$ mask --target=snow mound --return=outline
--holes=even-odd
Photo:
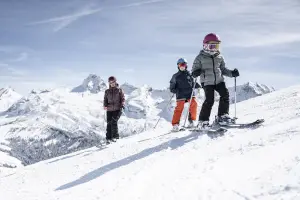
[[[74,88],[73,88],[71,92],[75,92],[80,93],[88,91],[92,93],[99,93],[101,91],[105,91],[107,88],[107,86],[103,80],[98,76],[94,74],[90,74],[86,79],[84,79],[83,83],[80,85]]]

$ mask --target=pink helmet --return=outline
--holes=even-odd
[[[220,42],[221,42],[220,37],[216,34],[214,33],[210,33],[208,34],[204,37],[203,44],[206,44],[211,41]]]

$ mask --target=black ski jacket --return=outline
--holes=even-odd
[[[190,73],[186,70],[184,71],[179,71],[173,75],[170,81],[170,90],[171,92],[176,94],[176,97],[177,101],[180,100],[186,100],[191,98],[193,88],[194,84],[193,78]],[[200,86],[197,82],[195,88],[200,88]],[[193,95],[194,96],[195,96],[194,92]]]

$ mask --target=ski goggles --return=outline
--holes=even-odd
[[[181,67],[187,67],[187,63],[179,63],[178,66]]]
[[[109,81],[109,85],[110,84],[116,83],[116,81]]]
[[[220,44],[218,43],[208,43],[204,44],[204,49],[211,51],[219,51],[220,49]]]

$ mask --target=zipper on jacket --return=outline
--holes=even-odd
[[[214,58],[215,57],[211,56],[213,63],[213,74],[214,72],[215,82],[214,80],[216,86],[216,78],[215,65]]]
[[[115,110],[114,99],[114,94],[113,87],[111,91],[112,91],[112,98],[113,110]]]

